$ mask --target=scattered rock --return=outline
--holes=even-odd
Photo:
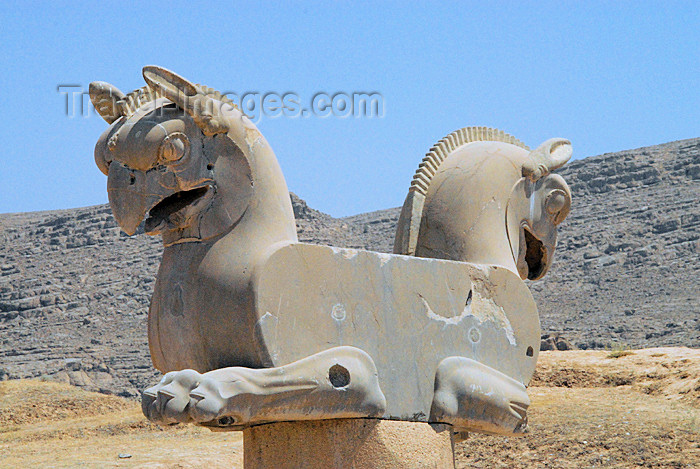
[[[541,339],[540,351],[546,351],[557,350],[561,351],[572,350],[576,348],[567,340],[557,333],[552,334],[542,334]]]
[[[65,360],[65,368],[68,370],[73,371],[77,371],[81,369],[82,365],[81,359],[77,358],[71,358]]]

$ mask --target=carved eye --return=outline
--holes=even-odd
[[[159,148],[159,158],[162,163],[169,163],[179,161],[189,152],[189,140],[186,135],[180,132],[175,132],[165,137]]]
[[[551,219],[554,224],[559,224],[565,219],[569,212],[571,201],[565,192],[556,188],[548,194],[545,200],[545,208]]]

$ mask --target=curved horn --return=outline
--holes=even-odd
[[[195,122],[205,134],[212,135],[228,131],[228,125],[218,115],[217,104],[202,91],[200,87],[173,72],[158,66],[145,66],[143,70],[143,77],[150,88],[160,92],[167,98],[175,103],[192,117]]]
[[[107,82],[96,81],[89,84],[89,95],[92,103],[95,109],[108,124],[111,124],[119,118],[122,114],[120,108],[116,105],[117,101],[124,99],[125,95],[117,88]]]
[[[167,98],[176,103],[184,109],[187,107],[187,101],[197,95],[199,91],[198,87],[184,78],[178,75],[173,72],[158,66],[145,66],[143,69],[143,77],[150,88],[161,91]]]
[[[552,138],[543,143],[529,154],[527,159],[522,166],[522,176],[528,178],[533,182],[566,164],[571,157],[573,152],[570,140],[559,138]]]

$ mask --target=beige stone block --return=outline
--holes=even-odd
[[[454,468],[452,429],[449,425],[369,419],[339,419],[335,420],[300,422],[282,422],[252,427],[244,430],[244,464],[247,469],[291,468],[321,469],[343,468],[366,469],[407,469],[430,468],[441,469]]]

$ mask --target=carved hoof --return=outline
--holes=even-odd
[[[158,423],[165,424],[185,423],[191,420],[189,413],[191,390],[200,385],[203,375],[195,371],[187,369],[182,371],[167,373],[157,385],[145,390],[142,395],[142,411],[148,419]]]
[[[213,379],[205,376],[198,386],[190,392],[190,416],[194,422],[203,423],[218,421],[222,415],[226,408],[227,401],[221,388],[225,385]],[[224,419],[220,424],[225,425],[229,423],[230,419]]]
[[[462,357],[448,357],[440,363],[436,374],[435,391],[431,412],[430,421],[452,424],[458,430],[514,436],[527,433],[527,409],[530,403],[525,387],[519,382],[502,373],[474,360]]]
[[[145,391],[143,395],[142,405],[144,413],[149,419],[159,423],[195,422],[205,426],[232,429],[240,429],[252,424],[288,420],[315,420],[337,418],[377,417],[383,415],[386,405],[386,400],[379,387],[376,368],[371,358],[360,349],[345,346],[333,348],[279,368],[257,369],[234,367],[215,370],[202,375],[192,370],[168,373],[158,385]]]

